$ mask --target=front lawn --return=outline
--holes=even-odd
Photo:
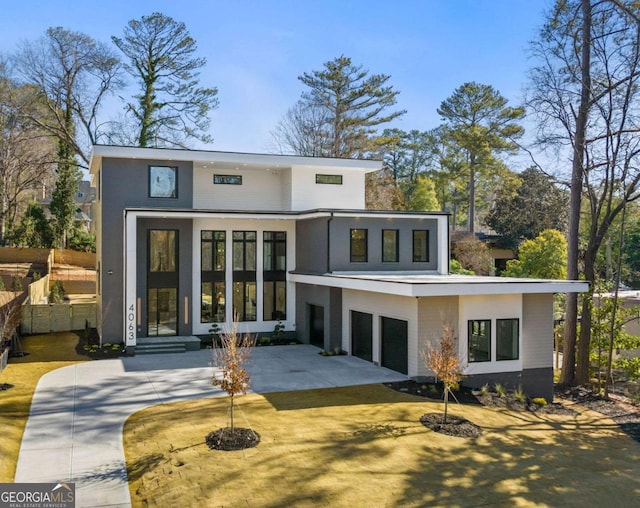
[[[89,357],[76,353],[80,338],[75,332],[61,332],[44,335],[36,335],[24,337],[21,342],[26,356],[19,358],[11,358],[7,367],[0,375],[0,385],[4,384],[8,385],[6,390],[0,390],[0,483],[13,482],[21,440],[28,419],[32,397],[38,381],[41,376],[53,370],[81,361],[88,361]]]
[[[504,408],[452,404],[449,411],[481,425],[484,433],[474,440],[446,436],[427,430],[419,421],[421,414],[442,411],[442,404],[392,390],[382,385],[365,386],[244,396],[238,400],[247,420],[237,416],[238,426],[250,426],[261,435],[258,447],[234,452],[211,451],[203,440],[210,431],[226,426],[228,401],[224,398],[191,401],[150,407],[131,416],[124,427],[124,444],[133,506],[349,506],[551,506],[633,506],[640,496],[640,445],[619,431],[616,424],[596,413],[576,407],[581,414],[573,416],[510,411]]]

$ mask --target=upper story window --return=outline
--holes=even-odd
[[[201,232],[201,269],[204,273],[208,271],[225,272],[225,267],[226,234],[225,231],[211,231],[205,230]]]
[[[233,259],[232,266],[234,272],[256,272],[256,231],[233,231]]]
[[[178,198],[178,195],[177,167],[157,166],[149,166],[149,198]]]
[[[399,262],[399,246],[398,242],[399,232],[398,230],[394,230],[382,229],[382,262]]]
[[[213,183],[215,184],[238,185],[242,185],[242,175],[225,175],[215,174],[213,177]]]
[[[149,272],[177,272],[177,231],[173,230],[149,230]]]
[[[429,262],[429,230],[413,230],[413,262]]]
[[[368,255],[367,248],[368,229],[350,229],[350,262],[367,262]]]
[[[343,176],[341,175],[317,174],[316,175],[316,184],[329,184],[342,185],[343,181]]]
[[[286,271],[286,232],[281,232],[265,231],[263,234],[263,259],[264,271]]]

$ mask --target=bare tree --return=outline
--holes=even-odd
[[[14,58],[15,66],[23,84],[33,85],[34,94],[46,98],[47,116],[35,115],[28,108],[21,113],[38,127],[59,141],[59,159],[66,163],[79,156],[84,165],[88,166],[91,146],[99,142],[106,128],[99,116],[105,97],[122,87],[120,61],[109,47],[82,33],[58,27],[48,29],[44,37],[35,41],[23,43]]]
[[[298,101],[294,106],[290,108],[271,133],[279,153],[316,157],[323,156],[329,153],[326,145],[328,121],[328,116],[325,110],[303,101]]]
[[[577,280],[580,258],[586,280],[594,282],[596,256],[613,221],[623,210],[625,204],[640,198],[640,141],[637,134],[640,126],[639,96],[640,64],[640,25],[629,12],[637,12],[637,7],[631,2],[573,0],[557,2],[532,48],[538,63],[532,71],[529,105],[539,123],[538,141],[541,146],[568,152],[572,167],[569,242],[568,278]],[[568,384],[583,384],[589,380],[591,306],[588,298],[584,300],[581,315],[580,340],[576,341],[577,309],[577,295],[569,294],[567,298],[565,335],[565,352],[561,382]],[[582,239],[584,250],[580,253],[578,240],[582,199],[588,202],[586,238]]]
[[[431,343],[427,343],[421,351],[421,356],[425,364],[435,375],[438,380],[442,381],[444,388],[444,410],[443,423],[446,424],[447,420],[449,397],[454,389],[458,386],[462,378],[464,367],[459,355],[453,329],[450,324],[443,324],[443,333],[440,339],[437,347],[433,347]]]
[[[235,397],[246,394],[250,387],[250,375],[247,370],[247,362],[253,346],[255,346],[255,337],[247,335],[241,335],[237,329],[237,320],[227,330],[220,334],[220,345],[214,339],[214,365],[220,369],[214,373],[212,384],[219,387],[229,395],[230,401],[230,431],[233,435],[235,431]]]
[[[40,193],[41,196],[44,189],[53,179],[52,161],[55,156],[55,144],[50,136],[23,116],[21,112],[30,110],[30,116],[45,115],[45,106],[42,100],[36,99],[30,86],[17,86],[8,78],[5,62],[0,62],[0,245],[4,244],[7,234],[16,223],[20,214],[26,209],[29,202]]]

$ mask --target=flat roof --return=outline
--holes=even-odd
[[[415,297],[430,296],[510,294],[587,292],[589,287],[586,281],[534,279],[490,276],[478,276],[436,273],[435,272],[352,272],[311,273],[291,272],[291,279],[295,282],[350,289]]]
[[[110,158],[160,160],[173,161],[186,161],[212,163],[230,163],[252,165],[268,165],[277,168],[289,168],[293,166],[311,166],[321,168],[337,168],[370,172],[380,170],[382,166],[382,160],[317,157],[309,157],[293,155],[267,154],[182,149],[170,148],[148,148],[107,145],[93,145],[89,169],[91,173],[97,172],[100,160],[105,157]]]

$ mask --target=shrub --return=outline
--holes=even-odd
[[[60,280],[54,282],[51,288],[49,295],[49,303],[60,303],[64,300],[65,292],[65,288]]]
[[[480,391],[481,395],[485,396],[490,395],[491,391],[490,393],[489,385],[488,384],[484,384],[480,389]]]
[[[521,402],[525,402],[526,400],[526,395],[521,385],[515,390],[514,391],[514,397],[517,401]]]
[[[536,397],[538,398],[533,398],[532,401],[534,404],[540,407],[543,407],[547,405],[547,400],[541,397]]]
[[[17,275],[13,275],[12,278],[12,291],[18,292],[23,290],[23,286],[21,277]]]
[[[271,344],[271,339],[268,337],[265,336],[260,338],[259,343],[260,346],[267,346]]]
[[[501,396],[501,398],[506,396],[506,390],[504,386],[499,383],[497,383],[494,385],[495,391],[500,398]]]

